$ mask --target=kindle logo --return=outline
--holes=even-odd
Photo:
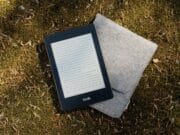
[[[87,97],[82,99],[84,103],[85,102],[91,100],[91,97]]]

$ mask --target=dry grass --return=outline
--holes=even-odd
[[[91,0],[87,1],[79,0],[65,0],[56,1],[54,0],[50,2],[46,0],[36,3],[36,0],[32,1],[24,0],[0,0],[0,79],[0,134],[85,134],[143,134],[180,134],[180,95],[179,91],[180,87],[180,71],[179,67],[180,55],[179,57],[180,47],[180,4],[179,0],[155,0],[157,1],[147,0],[143,1],[139,0]],[[126,27],[142,36],[155,42],[159,45],[158,50],[154,57],[160,62],[150,64],[146,70],[134,94],[128,109],[120,119],[112,119],[92,109],[88,108],[74,111],[70,113],[64,113],[60,111],[57,100],[46,54],[42,42],[45,35],[55,31],[62,31],[72,27],[81,26],[92,21],[97,12],[100,12],[118,23]],[[20,4],[24,6],[25,10],[19,9]]]

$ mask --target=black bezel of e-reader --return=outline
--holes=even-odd
[[[49,59],[51,66],[51,68],[53,75],[56,87],[57,95],[58,95],[58,99],[61,105],[61,109],[65,111],[69,111],[75,108],[85,106],[112,98],[113,96],[108,77],[105,66],[101,51],[96,32],[95,28],[93,24],[89,24],[89,25],[78,28],[71,29],[63,32],[57,32],[46,37],[44,41],[45,41],[45,44]],[[79,36],[90,33],[91,33],[93,38],[93,40],[95,47],[98,59],[99,65],[100,63],[100,68],[102,73],[105,85],[105,88],[97,90],[83,94],[71,97],[65,98],[63,92],[61,84],[60,77],[58,74],[58,73],[55,61],[52,50],[51,45],[51,43],[57,42],[62,40],[69,39],[73,37]]]

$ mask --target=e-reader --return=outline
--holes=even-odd
[[[71,110],[75,108],[85,106],[102,101],[109,99],[113,97],[107,72],[105,66],[98,39],[94,25],[92,24],[78,28],[71,29],[63,32],[57,32],[46,37],[45,40],[45,44],[51,66],[52,71],[56,87],[58,98],[61,105],[62,110],[66,111]]]

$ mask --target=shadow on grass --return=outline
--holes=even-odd
[[[169,7],[173,9],[174,17],[175,20],[179,21],[180,19],[180,0],[166,0],[166,1],[169,6]]]
[[[50,65],[48,59],[48,55],[47,55],[44,43],[39,43],[41,44],[37,45],[36,50],[38,54],[39,59],[41,68],[43,72],[44,76],[44,78],[43,78],[47,84],[50,89],[50,93],[53,100],[53,102],[57,111],[57,112],[61,113],[65,113],[62,111],[61,111],[58,100],[57,94],[55,90],[55,85],[53,81],[53,77],[50,69]]]

